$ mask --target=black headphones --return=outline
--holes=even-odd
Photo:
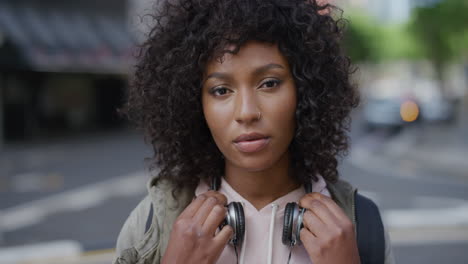
[[[222,229],[226,225],[230,225],[233,229],[234,233],[233,237],[229,242],[236,248],[241,245],[244,237],[245,231],[245,219],[243,207],[240,202],[232,202],[227,205],[227,212],[226,217],[222,223],[219,228]],[[209,189],[218,191],[222,180],[218,177],[212,179],[211,188]]]
[[[287,246],[292,247],[296,245],[301,245],[300,236],[300,231],[303,226],[303,216],[305,212],[306,208],[301,208],[296,202],[291,202],[286,205],[284,213],[284,219],[282,237],[282,243]],[[307,193],[312,193],[312,184],[311,182],[304,185],[305,191]]]
[[[301,244],[300,239],[300,231],[303,226],[303,216],[305,212],[305,208],[301,208],[297,203],[291,202],[286,205],[284,216],[284,220],[282,236],[282,243],[287,246],[291,247]],[[234,231],[234,235],[230,242],[235,248],[242,244],[245,232],[245,218],[242,203],[238,202],[232,202],[227,205],[227,214],[225,219],[220,226],[220,229],[226,225],[230,225]],[[212,179],[210,190],[218,191],[221,183],[221,178],[217,177]],[[304,186],[306,193],[312,193],[312,183],[310,182]]]

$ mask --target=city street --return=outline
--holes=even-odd
[[[243,130],[233,143],[243,160],[277,150],[291,130],[291,112],[298,114],[295,129],[306,136],[321,135],[310,140],[314,168],[330,169],[331,159],[322,155],[343,149],[343,133],[335,132],[350,122],[348,149],[338,157],[339,177],[357,187],[359,193],[373,200],[379,208],[384,226],[390,237],[394,257],[397,264],[468,264],[468,39],[468,0],[399,0],[227,1],[109,0],[62,1],[0,0],[0,264],[109,264],[115,260],[116,241],[126,219],[147,194],[147,184],[160,168],[150,170],[154,149],[130,123],[174,138],[169,144],[186,144],[180,137],[205,133],[207,129],[193,129],[187,121],[199,119],[201,109],[214,135],[230,133],[225,127],[232,126]],[[279,184],[281,177],[272,177],[286,167],[282,162],[267,178],[277,180],[261,186],[278,186],[261,193],[258,185],[232,184],[255,206],[272,205],[270,237],[276,237],[275,212],[281,217],[284,208],[268,200],[292,184]],[[276,263],[282,263],[280,248],[270,238],[269,257]],[[250,258],[250,250],[241,250],[238,262]],[[290,261],[300,255],[291,250]],[[138,251],[138,257],[151,256]],[[155,217],[162,215],[155,206]],[[250,229],[262,233],[254,224]],[[193,160],[208,160],[201,155]],[[255,248],[252,255],[259,255]]]
[[[6,147],[0,155],[1,190],[0,195],[0,264],[12,258],[12,252],[29,252],[25,245],[33,245],[32,250],[37,258],[64,257],[58,263],[110,263],[113,252],[96,253],[93,258],[83,257],[77,262],[77,257],[86,252],[113,248],[119,231],[126,217],[146,193],[145,183],[149,176],[145,171],[144,158],[150,156],[150,148],[143,143],[142,136],[128,130],[113,132],[104,132],[73,139],[58,140],[54,143]],[[414,149],[408,143],[416,132],[412,127],[399,133],[390,133],[383,131],[367,133],[359,130],[359,123],[353,131],[353,149],[340,166],[341,177],[358,186],[359,191],[373,199],[380,207],[386,227],[390,231],[397,263],[467,263],[468,256],[468,176],[463,167],[453,168],[444,173],[437,164],[424,163],[420,158],[411,158],[398,152],[409,152],[403,147]],[[50,246],[55,250],[45,250]],[[34,246],[43,248],[34,250]],[[26,256],[30,253],[20,253]]]

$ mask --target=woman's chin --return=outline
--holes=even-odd
[[[240,161],[238,161],[234,163],[236,167],[240,168],[249,172],[258,172],[266,170],[270,168],[271,168],[272,164],[271,160],[265,159],[260,159],[256,158],[258,159],[244,159]]]

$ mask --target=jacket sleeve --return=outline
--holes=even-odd
[[[389,234],[387,230],[387,228],[384,224],[385,247],[385,260],[384,264],[395,264],[395,260],[392,248],[392,246]]]
[[[132,211],[129,216],[126,220],[119,234],[116,245],[116,255],[113,263],[133,263],[129,259],[131,255],[135,255],[135,259],[137,253],[135,249],[137,245],[143,238],[145,234],[145,228],[150,212],[151,204],[151,200],[148,194]],[[115,262],[120,258],[121,262]],[[124,262],[122,258],[126,258]]]

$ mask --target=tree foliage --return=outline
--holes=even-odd
[[[414,59],[421,58],[423,55],[418,47],[414,37],[408,29],[407,24],[383,24],[376,21],[372,18],[361,13],[352,12],[348,18],[349,22],[344,41],[345,49],[354,62],[367,61],[374,62],[390,60],[407,59]]]
[[[426,57],[433,61],[435,64],[440,65],[444,64],[450,60],[466,53],[468,45],[468,1],[464,0],[445,0],[431,6],[416,8],[409,25]]]
[[[468,48],[468,0],[444,0],[430,6],[415,8],[412,13],[409,21],[403,24],[385,24],[379,23],[372,18],[362,13],[351,10],[347,18],[349,22],[344,41],[345,49],[354,61],[378,61],[400,59],[416,59],[427,58],[437,65],[442,65],[450,60],[467,54]]]
[[[348,25],[345,36],[344,40],[344,44],[347,54],[355,61],[377,61],[379,58],[378,51],[379,53],[378,40],[380,33],[380,29],[377,24],[372,21],[371,18],[363,14],[357,13],[352,13],[350,17],[348,17]]]

